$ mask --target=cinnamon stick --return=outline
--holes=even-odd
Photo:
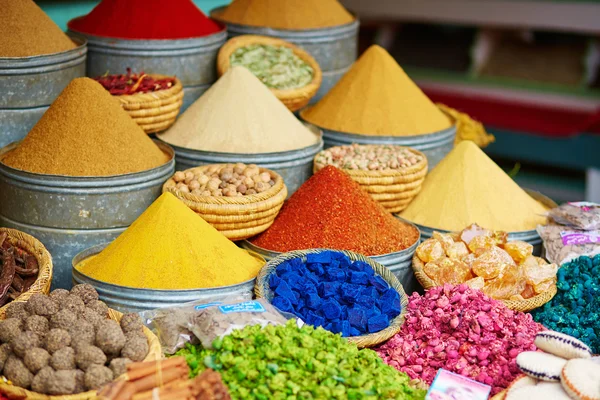
[[[164,389],[166,388],[158,388],[140,393],[138,393],[133,396],[132,400],[152,400],[157,398],[161,400],[176,399],[180,399],[187,398],[192,396],[192,390],[188,387],[185,386],[181,388]]]
[[[188,367],[184,357],[175,357],[164,360],[156,361],[149,361],[145,362],[133,363],[127,365],[127,379],[131,382],[157,372],[157,368],[161,368],[163,371],[167,369],[179,367]],[[157,361],[161,365],[157,366]]]
[[[129,383],[133,384],[136,393],[149,390],[162,384],[163,385],[173,381],[177,379],[186,379],[189,373],[187,369],[181,368],[173,368],[161,371],[160,375],[157,373],[152,374],[138,380]]]
[[[97,394],[99,398],[107,400],[114,400],[121,391],[127,382],[124,379],[120,379],[104,386]]]

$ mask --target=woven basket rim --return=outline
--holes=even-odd
[[[266,263],[260,271],[257,277],[254,291],[257,298],[264,298],[271,303],[272,295],[268,281],[270,275],[274,273],[277,266],[283,262],[296,258],[301,258],[306,259],[306,255],[311,254],[318,254],[325,251],[331,251],[341,253],[345,255],[353,261],[363,261],[372,267],[375,273],[380,276],[395,290],[400,294],[401,310],[399,315],[390,321],[389,326],[379,332],[353,337],[346,337],[347,340],[354,343],[360,348],[371,347],[381,343],[387,340],[399,332],[405,320],[408,303],[408,297],[397,277],[386,267],[361,254],[343,250],[325,249],[309,249],[307,250],[298,250],[280,254]]]
[[[34,294],[39,293],[48,294],[51,285],[53,273],[53,266],[52,257],[50,253],[40,241],[31,235],[15,229],[0,227],[0,234],[6,231],[8,240],[15,246],[27,252],[37,260],[39,269],[37,278],[28,290],[20,295],[14,300],[1,307],[0,308],[0,319],[3,319],[7,308],[12,303],[25,301]]]
[[[303,98],[307,97],[312,98],[316,93],[321,85],[322,79],[322,71],[316,60],[307,52],[296,45],[287,41],[277,38],[258,35],[240,35],[228,40],[218,52],[217,61],[217,70],[220,77],[230,68],[230,56],[238,48],[247,46],[251,44],[262,44],[274,46],[284,46],[292,49],[295,54],[312,67],[314,72],[313,79],[306,85],[298,88],[286,89],[282,89],[268,88],[281,100],[292,100],[296,98]]]
[[[179,93],[183,91],[183,86],[180,80],[175,76],[170,76],[158,74],[145,74],[155,79],[174,78],[174,85],[167,89],[145,93],[139,93],[119,95],[112,95],[116,98],[123,104],[138,104],[145,103],[167,98],[178,95]]]

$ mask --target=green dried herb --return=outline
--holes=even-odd
[[[314,75],[314,71],[312,67],[294,53],[292,49],[284,46],[274,46],[259,44],[254,44],[236,49],[230,57],[230,62],[231,66],[242,66],[248,69],[268,87],[276,89],[288,89],[297,88],[305,86],[311,82]]]

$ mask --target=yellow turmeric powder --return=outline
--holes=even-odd
[[[522,189],[472,141],[462,141],[430,172],[423,183],[422,190],[413,201],[400,215],[410,221],[426,227],[451,231],[459,231],[474,222],[489,229],[513,232],[535,229],[537,225],[546,222],[545,214],[546,208],[531,197]]]
[[[79,271],[94,279],[109,283],[128,287],[171,290],[207,288],[231,285],[239,283],[255,278],[264,262],[239,248],[170,193],[164,193],[125,231],[99,254],[84,261],[76,267]]]
[[[342,78],[317,104],[301,113],[303,119],[320,127],[332,130],[349,133],[380,136],[406,136],[428,134],[446,129],[451,126],[451,121],[418,87],[388,53],[381,47],[373,45],[359,58]]]

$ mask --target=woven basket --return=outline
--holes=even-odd
[[[260,233],[269,228],[278,214],[287,196],[287,189],[281,176],[275,172],[264,168],[259,168],[260,172],[268,172],[274,179],[275,185],[264,192],[240,197],[225,197],[201,196],[182,192],[176,189],[176,184],[173,178],[169,179],[163,186],[163,191],[172,193],[210,224],[232,241],[247,239]],[[203,171],[215,165],[207,165],[185,170],[193,172]],[[228,164],[214,164],[222,167]]]
[[[279,47],[284,46],[292,49],[297,56],[312,67],[314,74],[312,81],[304,87],[289,89],[279,89],[269,88],[273,93],[290,111],[294,112],[303,108],[308,104],[311,98],[315,96],[321,84],[322,78],[322,72],[320,67],[313,57],[305,51],[293,44],[280,39],[270,37],[255,35],[241,35],[228,40],[225,44],[219,51],[217,59],[217,70],[220,77],[230,68],[230,58],[233,52],[239,48],[254,44],[260,44]]]
[[[90,391],[73,395],[69,395],[51,396],[37,393],[6,383],[1,378],[0,383],[0,393],[4,393],[10,398],[24,398],[34,400],[88,400],[97,399],[97,391]],[[162,358],[162,349],[158,339],[149,329],[144,326],[143,329],[149,345],[149,351],[144,361],[152,361]],[[109,309],[109,318],[118,322],[122,319],[123,314],[115,310]]]
[[[30,235],[17,230],[6,228],[0,228],[0,234],[6,232],[8,236],[6,240],[18,248],[25,251],[36,258],[39,268],[38,277],[29,290],[17,297],[13,302],[20,302],[27,301],[32,295],[37,293],[48,294],[50,289],[53,271],[53,267],[51,255],[41,242]],[[0,308],[0,319],[4,319],[6,310],[8,306],[12,302]]]
[[[381,276],[384,280],[400,294],[401,308],[401,313],[397,317],[393,319],[388,327],[378,332],[361,336],[353,337],[347,337],[348,341],[355,343],[359,348],[371,347],[377,345],[386,341],[399,332],[405,319],[406,310],[408,303],[408,298],[401,284],[397,278],[389,269],[367,257],[353,252],[338,250],[333,250],[345,255],[354,261],[362,261],[368,264],[372,267],[376,274]],[[284,253],[270,260],[260,271],[257,277],[254,291],[257,298],[264,298],[270,301],[274,297],[268,282],[270,274],[275,273],[276,267],[283,262],[296,258],[301,258],[306,261],[306,254],[316,254],[326,251],[331,251],[324,249],[312,249],[308,250],[300,250]]]
[[[552,285],[548,290],[531,298],[523,300],[499,300],[509,308],[516,311],[527,312],[542,306],[551,300],[557,292],[557,288],[556,285]],[[413,257],[412,267],[416,278],[421,285],[426,290],[439,285],[426,274],[424,270],[424,264],[415,253]]]
[[[165,130],[174,123],[182,105],[184,93],[182,83],[175,77],[175,83],[171,88],[154,92],[142,93],[137,93],[129,95],[121,95],[115,96],[119,101],[122,107],[138,124],[148,134],[159,132]],[[151,74],[151,77],[155,79],[163,79],[168,76]]]
[[[423,160],[412,166],[398,170],[369,171],[361,170],[343,169],[353,180],[361,185],[362,189],[366,191],[385,208],[392,213],[396,213],[405,209],[416,196],[420,192],[422,184],[428,171],[428,164],[426,156],[420,151],[408,147],[396,146],[400,149],[402,148],[407,149],[413,154],[421,156]],[[313,164],[313,173],[317,172],[327,165],[316,162],[318,153]]]

